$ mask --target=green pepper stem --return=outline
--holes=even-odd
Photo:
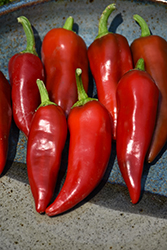
[[[148,26],[146,22],[142,17],[137,14],[136,13],[133,17],[134,20],[140,25],[141,31],[141,37],[144,37],[152,35],[151,34]]]
[[[98,99],[94,98],[92,98],[88,97],[88,96],[83,86],[82,77],[82,70],[79,68],[77,68],[75,73],[76,79],[77,88],[78,96],[78,100],[72,107],[72,108],[75,107],[82,106],[88,102],[91,101],[95,100],[98,101]]]
[[[35,40],[33,32],[32,27],[28,19],[25,16],[21,16],[17,18],[18,22],[22,24],[26,37],[27,41],[27,46],[25,50],[21,52],[24,53],[30,53],[35,55],[38,56],[38,55],[35,48]]]
[[[78,100],[80,101],[84,99],[88,98],[88,96],[83,86],[81,75],[82,75],[82,71],[79,67],[78,69],[77,67],[75,75],[76,77],[77,88],[78,94]]]
[[[145,71],[145,63],[143,58],[142,58],[138,59],[138,60],[135,66],[135,69]]]
[[[63,27],[64,29],[71,30],[71,32],[73,27],[74,21],[74,20],[72,16],[69,16],[66,20],[64,26]]]
[[[43,81],[39,79],[36,80],[36,81],[40,94],[41,99],[41,103],[38,108],[41,107],[47,106],[50,105],[56,105],[57,107],[57,104],[53,102],[50,101],[49,96],[47,90]]]
[[[116,9],[116,5],[114,3],[109,5],[108,5],[102,13],[99,21],[98,36],[97,35],[96,39],[106,35],[109,33],[107,26],[108,22],[108,19],[111,13]]]

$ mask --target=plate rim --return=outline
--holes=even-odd
[[[30,6],[31,6],[42,3],[51,1],[53,0],[27,0],[25,3],[25,0],[16,0],[16,1],[6,4],[2,6],[0,6],[0,16],[4,15],[17,10],[23,8]],[[154,4],[163,5],[167,6],[167,0],[136,0],[132,0],[133,2],[150,3]],[[59,2],[59,0],[54,0],[55,2]],[[90,0],[89,0],[90,2],[92,1]]]

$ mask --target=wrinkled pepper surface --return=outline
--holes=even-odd
[[[1,175],[3,171],[6,163],[8,150],[9,144],[9,137],[12,119],[12,115],[11,98],[11,87],[9,83],[2,72],[0,70],[0,173]]]
[[[45,36],[43,40],[41,52],[46,74],[46,86],[51,100],[61,106],[65,112],[67,117],[72,106],[77,100],[77,90],[76,86],[75,71],[77,67],[81,68],[83,72],[82,77],[83,84],[86,92],[88,91],[89,76],[88,73],[88,65],[87,48],[85,43],[83,39],[72,30],[74,21],[73,17],[69,16],[67,19],[63,27],[64,28],[54,28],[48,32]]]
[[[102,179],[107,167],[111,152],[112,132],[112,126],[110,114],[104,106],[97,100],[88,97],[83,87],[81,77],[81,69],[76,69],[76,76],[78,88],[78,102],[76,102],[69,113],[68,122],[69,131],[70,135],[69,150],[67,172],[66,178],[61,190],[54,202],[44,211],[50,216],[62,213],[72,208],[90,194]]]
[[[29,181],[32,193],[34,198],[36,210],[39,213],[43,213],[50,201],[53,195],[56,183],[58,173],[61,161],[61,157],[63,149],[65,144],[67,133],[67,125],[66,118],[64,112],[61,107],[50,101],[46,88],[42,81],[38,79],[37,82],[41,95],[41,104],[35,113],[33,117],[32,123],[28,139],[27,148],[27,168]]]
[[[131,45],[131,49],[133,56],[134,63],[136,63],[138,59],[142,57],[145,62],[145,67],[146,71],[150,74],[155,81],[158,87],[160,92],[159,101],[158,114],[157,116],[156,127],[151,145],[148,153],[147,160],[149,162],[153,162],[158,155],[161,151],[165,144],[167,140],[167,44],[166,40],[159,36],[155,35],[150,35],[150,31],[144,19],[138,15],[134,15],[134,19],[138,22],[141,28],[141,37],[135,39]]]
[[[118,163],[121,172],[124,180],[128,188],[132,203],[136,203],[140,200],[141,186],[141,181],[142,175],[145,159],[148,149],[150,145],[155,126],[157,112],[159,92],[158,88],[155,83],[151,76],[143,69],[144,63],[143,59],[139,59],[135,69],[128,72],[122,77],[118,84],[117,91],[118,118],[117,129],[117,139],[116,148]]]
[[[40,79],[44,81],[44,70],[43,65],[35,50],[35,41],[33,31],[31,25],[29,21],[26,17],[22,16],[18,18],[18,22],[21,23],[25,32],[27,40],[27,46],[26,50],[25,50],[20,53],[14,54],[9,61],[8,67],[9,77],[10,83],[12,87],[12,101],[13,117],[16,124],[19,129],[28,137],[29,132],[31,124],[32,117],[36,109],[40,103],[40,97],[38,89],[36,82],[37,79]]]
[[[133,68],[132,58],[130,48],[127,39],[123,35],[119,34],[112,33],[108,31],[107,26],[108,19],[113,10],[115,10],[115,4],[111,4],[104,10],[102,14],[99,22],[99,26],[98,35],[91,45],[89,46],[88,51],[88,57],[92,74],[94,78],[97,89],[98,100],[107,108],[111,115],[113,122],[113,139],[116,140],[117,113],[116,92],[117,84],[121,77],[129,70]]]

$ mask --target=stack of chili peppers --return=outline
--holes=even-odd
[[[8,144],[12,115],[17,127],[27,136],[27,169],[29,181],[35,203],[36,211],[40,213],[45,213],[51,216],[66,212],[72,208],[89,195],[101,181],[107,168],[111,152],[112,139],[116,142],[116,148],[118,164],[124,180],[128,188],[132,203],[136,203],[140,200],[142,174],[145,161],[153,162],[167,141],[167,86],[166,82],[167,76],[167,42],[159,36],[151,35],[148,27],[143,18],[138,15],[134,15],[134,19],[138,22],[141,28],[141,37],[137,39],[129,46],[127,39],[122,35],[109,32],[107,26],[109,16],[115,9],[115,4],[110,4],[102,13],[99,23],[98,35],[88,48],[82,38],[73,31],[73,17],[69,17],[62,28],[55,28],[49,31],[44,37],[41,50],[41,61],[36,52],[34,36],[29,20],[25,17],[19,17],[18,21],[22,24],[27,38],[27,46],[26,50],[14,55],[10,60],[8,64],[10,85],[2,73],[0,75],[0,92],[1,98],[0,113],[2,125],[0,149],[0,174],[3,170],[7,159]],[[56,199],[51,203],[54,192],[60,167],[63,148],[69,137],[68,165],[65,181]],[[88,97],[89,73],[89,66],[97,88],[98,99]]]

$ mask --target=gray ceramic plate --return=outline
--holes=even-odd
[[[34,28],[38,53],[40,53],[41,42],[46,33],[53,27],[62,27],[66,18],[71,15],[74,17],[74,20],[77,25],[79,34],[85,41],[88,47],[97,35],[98,25],[98,21],[101,13],[107,5],[112,2],[108,0],[99,1],[101,0],[91,1],[92,0],[59,1],[30,1],[32,0],[23,1],[18,1],[0,8],[0,69],[8,79],[8,72],[7,68],[8,62],[11,56],[25,48],[26,44],[26,39],[21,25],[17,23],[17,17],[24,15],[29,19]],[[117,9],[114,11],[109,19],[109,23],[110,31],[125,35],[130,43],[136,38],[140,36],[140,29],[133,19],[133,14],[139,14],[146,20],[153,34],[159,35],[167,40],[167,23],[166,21],[167,11],[166,7],[167,1],[155,1],[151,2],[141,1],[136,1],[118,0],[115,1]],[[154,164],[145,166],[142,182],[144,190],[156,194],[167,196],[167,152],[165,147],[162,153]],[[26,164],[26,140],[21,132],[19,132],[13,123],[11,134],[8,160],[21,163]],[[108,177],[108,181],[112,183],[122,184],[124,185],[117,163],[115,151],[115,146],[113,143],[113,148],[111,158],[109,165]],[[67,152],[65,152],[63,161],[66,165]],[[14,176],[15,178],[17,175],[17,169]],[[96,93],[96,89],[94,89],[94,96]],[[7,169],[6,174],[9,173]]]

